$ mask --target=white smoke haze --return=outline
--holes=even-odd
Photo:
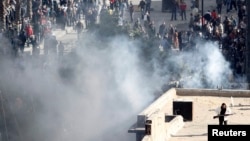
[[[232,75],[232,71],[230,68],[230,63],[226,61],[219,48],[217,44],[212,42],[207,42],[201,41],[197,43],[197,47],[194,51],[190,51],[178,53],[173,54],[172,56],[165,60],[164,65],[165,72],[169,71],[170,76],[170,80],[179,80],[182,84],[184,88],[210,88],[214,89],[221,85],[228,86],[230,76]]]
[[[17,107],[13,107],[15,113],[18,113],[18,121],[24,130],[20,131],[19,134],[12,134],[9,138],[19,140],[51,140],[55,141],[68,140],[84,140],[88,141],[105,140],[130,140],[135,138],[134,135],[127,132],[129,128],[136,120],[136,114],[142,110],[146,105],[154,99],[153,93],[155,84],[151,84],[150,79],[144,76],[144,71],[140,66],[140,62],[137,50],[133,42],[123,37],[118,37],[106,42],[100,46],[99,42],[95,42],[96,38],[90,37],[81,42],[81,46],[77,47],[74,53],[59,61],[52,57],[44,56],[38,59],[29,57],[27,58],[19,58],[15,61],[2,62],[1,88],[4,88],[3,95],[10,95],[11,103],[15,103],[17,97],[22,99],[22,108],[18,112]],[[27,118],[23,120],[21,112],[26,111]]]
[[[211,44],[206,44],[204,48],[204,51],[208,53],[207,60],[207,66],[203,69],[205,69],[207,73],[206,72],[206,77],[209,78],[210,83],[214,86],[217,84],[217,85],[221,85],[226,82],[227,82],[226,79],[227,81],[232,73],[230,69],[230,64],[227,62],[226,61],[221,53],[221,52],[218,48],[218,46],[214,46],[216,45],[209,43]]]
[[[12,140],[25,141],[33,140],[40,141],[83,141],[113,141],[117,140],[122,141],[128,141],[135,140],[135,135],[127,132],[130,126],[136,122],[136,116],[144,108],[156,98],[155,92],[161,90],[161,86],[176,78],[184,81],[183,87],[196,88],[215,88],[217,85],[226,83],[231,72],[228,61],[226,62],[217,46],[213,43],[202,43],[196,51],[192,52],[186,52],[174,53],[170,56],[160,59],[157,47],[152,47],[152,55],[145,61],[140,43],[122,36],[113,37],[106,41],[99,39],[93,34],[84,36],[79,45],[74,52],[59,60],[56,58],[45,56],[37,57],[19,58],[14,62],[8,58],[1,59],[1,71],[0,78],[2,93],[9,99],[11,108],[17,118],[19,125],[22,130],[18,132],[10,130]],[[15,105],[18,97],[21,97],[23,104]]]
[[[195,58],[197,57],[198,59],[195,65],[198,69],[196,69],[198,74],[203,75],[199,78],[193,78],[199,80],[204,81],[204,77],[206,82],[203,86],[203,87],[207,86],[209,88],[215,88],[218,86],[224,85],[226,86],[229,81],[230,75],[232,75],[232,71],[230,68],[230,63],[226,61],[224,57],[221,52],[221,51],[216,43],[208,42],[206,43],[202,43],[198,44],[199,47],[198,52],[198,56],[195,56]]]

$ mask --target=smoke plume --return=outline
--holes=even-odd
[[[157,46],[149,48],[140,48],[144,44],[123,36],[117,36],[104,41],[93,34],[84,36],[73,51],[63,57],[48,56],[30,57],[20,57],[13,59],[10,57],[1,56],[1,68],[0,81],[1,91],[6,100],[2,100],[6,112],[5,116],[8,130],[8,137],[6,137],[6,130],[2,130],[5,134],[5,138],[10,138],[11,140],[26,141],[32,140],[41,141],[60,141],[64,140],[71,141],[108,141],[127,141],[135,139],[135,135],[127,132],[129,128],[136,120],[136,115],[158,96],[164,92],[161,90],[162,86],[173,80],[178,80],[183,83],[183,87],[190,88],[214,88],[219,85],[225,84],[229,79],[231,72],[229,64],[224,58],[216,44],[212,43],[204,43],[197,44],[197,48],[192,51],[186,52],[181,52],[169,51],[164,58]],[[147,55],[143,54],[147,51]]]

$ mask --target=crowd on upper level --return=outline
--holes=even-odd
[[[25,3],[21,5],[21,20],[16,23],[15,20],[15,0],[10,0],[10,3],[6,10],[6,31],[1,33],[6,35],[10,41],[12,46],[12,50],[5,49],[1,48],[1,52],[7,52],[9,51],[16,56],[18,53],[23,52],[26,46],[32,45],[33,49],[33,54],[39,54],[39,44],[44,41],[44,45],[45,53],[56,50],[58,43],[52,33],[53,28],[60,28],[64,31],[66,26],[71,26],[80,32],[83,28],[87,28],[97,22],[97,18],[103,8],[114,12],[117,12],[119,16],[119,25],[124,26],[128,23],[133,26],[132,30],[140,32],[143,37],[149,38],[158,38],[160,41],[160,46],[161,50],[175,49],[181,51],[189,50],[195,48],[194,39],[198,37],[208,40],[217,41],[222,52],[225,57],[230,63],[235,75],[243,75],[245,70],[244,65],[246,59],[244,53],[246,49],[246,0],[216,0],[216,4],[214,9],[210,9],[206,11],[202,15],[194,0],[190,0],[192,5],[188,5],[185,0],[170,0],[172,6],[170,10],[171,14],[170,20],[175,20],[179,19],[188,21],[189,29],[185,30],[180,30],[171,24],[167,25],[167,21],[163,19],[164,22],[156,28],[155,22],[151,17],[151,4],[151,0],[140,0],[139,4],[135,4],[131,1],[123,0],[111,0],[103,2],[101,1],[77,0],[62,0],[58,1],[54,0],[43,0],[42,5],[39,0],[33,0],[32,9],[32,17],[28,17],[27,10]],[[140,12],[139,17],[134,17],[136,7]],[[191,7],[192,11],[187,14],[187,7]],[[79,22],[83,18],[85,23]]]

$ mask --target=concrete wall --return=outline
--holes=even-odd
[[[173,135],[176,133],[184,126],[183,117],[179,115],[175,116],[174,116],[172,120],[168,121],[165,120],[167,115],[166,115],[163,113],[159,113],[154,115],[147,119],[152,121],[151,128],[151,135],[147,135],[143,137],[140,141],[166,141],[170,139],[171,137],[171,135]]]
[[[176,89],[173,88],[164,93],[164,94],[151,104],[139,114],[137,116],[137,121],[136,126],[129,130],[130,133],[136,133],[136,140],[139,141],[165,141],[172,136],[170,135],[173,134],[183,127],[184,124],[182,116],[173,116],[172,113],[172,102],[176,97]],[[145,121],[149,119],[152,123],[150,124],[151,130],[151,135],[145,135]],[[173,117],[169,120],[166,119],[170,119],[167,117]]]
[[[176,89],[172,88],[174,89],[171,89],[166,92],[150,105],[139,114],[138,113],[137,120],[137,127],[144,127],[146,119],[147,119],[151,116],[157,113],[166,113],[170,114],[172,110],[172,102],[175,97],[176,99]]]
[[[163,113],[159,113],[149,118],[149,120],[152,120],[151,131],[151,135],[145,139],[142,140],[145,141],[167,141],[170,137],[176,133],[184,126],[183,117],[179,115],[178,116],[174,116],[172,120],[168,121],[165,120],[167,115],[166,115]]]
[[[171,121],[166,123],[166,140],[164,140],[164,141],[168,140],[171,136],[172,135],[176,134],[182,127],[183,129],[183,127],[185,123],[183,121],[183,117],[179,115],[172,119]]]
[[[179,96],[211,96],[228,97],[250,97],[250,91],[248,90],[234,90],[224,89],[220,90],[214,89],[189,89],[177,88],[176,90],[176,94]]]
[[[148,139],[151,141],[159,141],[163,140],[161,141],[165,140],[166,136],[166,132],[165,129],[166,131],[165,115],[164,113],[158,113],[153,115],[149,118],[147,119],[152,121],[151,128],[151,134]]]

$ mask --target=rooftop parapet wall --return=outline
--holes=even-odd
[[[162,141],[166,140],[167,135],[166,134],[166,130],[165,115],[164,113],[157,113],[153,115],[149,118],[147,119],[151,121],[152,121],[151,128],[151,133],[150,137],[151,139],[149,140],[156,141]]]
[[[146,119],[147,119],[152,115],[156,113],[163,113],[168,114],[166,113],[171,113],[172,109],[172,102],[173,100],[176,96],[176,89],[172,88],[166,92],[150,105],[139,114],[138,113],[137,120],[137,127],[145,127],[145,123]]]
[[[152,121],[151,128],[151,135],[146,135],[139,141],[166,141],[170,139],[172,134],[173,135],[176,134],[182,127],[183,129],[184,124],[183,117],[179,115],[173,116],[173,117],[170,121],[166,121],[166,117],[168,116],[163,113],[158,113],[153,115],[148,119],[148,120]]]
[[[171,121],[166,123],[166,129],[165,127],[166,131],[166,140],[163,141],[165,141],[169,140],[171,137],[171,135],[175,135],[182,127],[183,129],[184,123],[185,125],[183,117],[180,115],[176,115]]]
[[[176,88],[176,95],[181,96],[211,96],[228,97],[250,97],[250,91],[248,90],[239,90],[223,89],[222,90],[216,89],[192,89],[180,88]]]
[[[151,135],[147,135],[143,137],[142,141],[167,141],[170,137],[176,133],[184,126],[183,117],[179,115],[173,116],[173,117],[170,121],[166,121],[166,117],[168,116],[163,113],[158,113],[153,115],[147,120],[151,120],[152,121],[151,128]]]

